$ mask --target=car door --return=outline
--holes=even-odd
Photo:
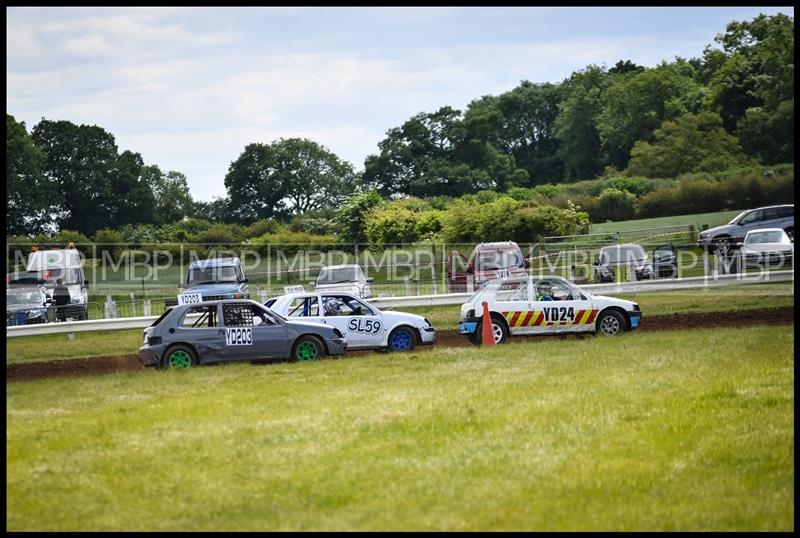
[[[555,277],[539,278],[535,283],[532,290],[535,296],[531,306],[535,313],[532,328],[533,334],[551,334],[590,331],[596,315],[593,311],[589,297],[566,281]],[[548,284],[551,291],[549,295],[545,293]]]
[[[224,360],[225,342],[224,329],[220,328],[218,304],[193,306],[187,308],[174,327],[170,329],[169,341],[176,342],[187,342],[192,344],[198,353],[198,360],[202,362]]]
[[[536,316],[532,306],[531,283],[530,278],[521,282],[502,284],[500,288],[496,293],[494,304],[492,309],[500,313],[506,320],[511,335],[534,333],[533,322]]]
[[[222,303],[222,311],[224,342],[224,361],[272,359],[288,357],[288,347],[286,327],[279,319],[261,305],[245,302]]]
[[[361,300],[347,294],[328,293],[321,295],[322,310],[324,323],[336,327],[344,334],[349,348],[374,347],[383,341],[387,329],[383,321],[383,317],[380,311]],[[339,310],[335,313],[330,313],[325,306],[330,300],[339,302]]]

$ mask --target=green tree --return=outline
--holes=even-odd
[[[152,219],[154,223],[161,224],[179,221],[193,213],[193,200],[190,193],[186,176],[178,171],[169,171],[165,175],[157,165],[143,166],[141,173],[143,179],[149,186],[153,195],[153,212]]]
[[[236,207],[240,222],[249,222],[265,218],[285,218],[291,214],[301,214],[311,210],[337,206],[348,194],[356,191],[357,183],[352,166],[322,146],[308,139],[290,138],[277,141],[270,144],[248,144],[241,155],[230,166],[224,181],[232,206]]]
[[[600,152],[601,144],[598,123],[602,107],[601,99],[609,84],[610,80],[604,68],[591,65],[585,69],[574,73],[564,82],[565,96],[559,107],[559,113],[556,119],[556,135],[560,142],[558,153],[565,166],[565,179],[570,180],[596,178],[602,171],[603,165]]]
[[[35,143],[46,155],[42,171],[46,178],[57,185],[63,203],[55,218],[58,228],[68,228],[90,235],[100,228],[110,225],[117,226],[129,223],[148,222],[150,215],[148,209],[152,204],[152,193],[141,177],[142,160],[139,154],[128,151],[118,154],[114,136],[98,126],[76,125],[68,121],[54,121],[43,119],[33,128],[31,135]]]
[[[681,174],[696,171],[712,171],[729,168],[746,163],[748,159],[744,154],[737,139],[724,130],[720,116],[714,113],[707,112],[700,114],[687,114],[673,121],[665,121],[661,127],[655,131],[653,142],[637,142],[631,152],[632,156],[628,169],[629,174],[650,177],[676,177]]]
[[[55,182],[41,172],[45,157],[44,152],[36,146],[27,131],[24,122],[17,122],[12,115],[7,114],[7,234],[30,236],[43,233],[48,230],[52,221],[52,215],[60,204],[62,199]]]
[[[367,240],[366,233],[366,220],[369,213],[372,209],[383,205],[383,199],[378,192],[374,190],[364,192],[350,195],[342,205],[335,213],[335,220],[340,226],[342,230],[341,236],[344,241],[352,243],[362,243]]]
[[[698,111],[700,101],[700,87],[694,79],[694,69],[686,61],[672,64],[663,63],[655,68],[629,75],[616,78],[603,96],[603,109],[598,119],[598,128],[606,163],[621,169],[626,167],[630,158],[630,152],[636,142],[641,140],[650,141],[653,133],[665,119],[673,119],[685,113]]]
[[[723,46],[725,59],[710,82],[708,95],[705,104],[722,116],[725,128],[731,133],[735,130],[740,119],[744,117],[749,108],[765,107],[767,111],[775,111],[782,102],[793,98],[794,64],[794,20],[785,14],[767,15],[762,14],[749,21],[741,22],[735,21],[728,24],[725,32],[716,36],[715,41]],[[706,54],[719,56],[719,52],[709,48]]]

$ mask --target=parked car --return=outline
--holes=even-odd
[[[418,345],[433,345],[436,341],[436,331],[426,318],[413,314],[388,310],[382,311],[351,293],[339,292],[286,294],[269,300],[267,304],[270,309],[289,319],[305,319],[337,327],[345,336],[349,349],[379,348],[394,351],[411,351]]]
[[[637,328],[642,317],[639,305],[631,301],[592,294],[557,275],[516,277],[494,280],[473,294],[461,307],[459,326],[459,333],[468,337],[474,344],[482,339],[483,301],[488,303],[495,343],[503,343],[509,336],[530,334],[598,333],[604,335],[615,335]]]
[[[469,258],[457,251],[450,251],[448,266],[448,286],[450,292],[464,292],[468,291],[467,281],[470,276],[473,280],[473,289],[477,289],[489,281],[501,278],[526,275],[528,264],[518,243],[511,241],[497,242],[481,243],[475,246]]]
[[[677,256],[671,244],[658,246],[654,249],[652,261],[645,250],[641,245],[633,243],[606,246],[601,248],[594,263],[594,278],[597,283],[615,282],[616,278],[616,272],[621,268],[627,267],[634,271],[635,280],[640,280],[656,278],[677,278]]]
[[[48,322],[47,310],[48,306],[51,302],[51,298],[43,286],[31,285],[24,286],[20,285],[7,287],[7,326],[43,323]]]
[[[323,292],[338,291],[351,293],[362,298],[370,298],[372,294],[370,283],[374,281],[373,277],[366,277],[361,267],[356,264],[351,264],[347,265],[339,265],[322,267],[316,281],[308,282],[317,292]]]
[[[343,334],[335,327],[303,320],[289,320],[271,311],[267,307],[249,299],[235,299],[178,305],[171,307],[148,327],[144,329],[142,346],[139,350],[139,356],[145,366],[155,366],[167,368],[183,368],[201,364],[236,361],[259,361],[291,358],[298,361],[317,359],[325,355],[342,355],[347,347]]]
[[[789,237],[793,239],[794,213],[794,208],[793,204],[762,207],[744,211],[731,220],[728,224],[711,228],[700,233],[698,237],[698,246],[717,251],[724,255],[738,243],[742,242],[747,232],[762,228],[780,228],[786,232]]]
[[[793,259],[793,243],[786,232],[780,228],[765,228],[748,231],[741,246],[740,255],[745,267],[765,267],[776,265],[782,267],[791,266]]]
[[[245,275],[240,259],[236,257],[223,257],[195,261],[190,264],[187,275],[186,283],[177,299],[169,299],[164,303],[168,306],[178,304],[227,299],[250,298],[248,280]]]

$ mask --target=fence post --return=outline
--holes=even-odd
[[[409,296],[411,295],[411,291],[409,278],[408,274],[403,277],[403,283],[405,296]]]
[[[135,295],[133,292],[130,292],[129,295],[131,302],[131,316],[134,317],[136,316]]]
[[[472,294],[475,290],[474,289],[474,275],[469,273],[466,277],[466,284],[467,292]]]
[[[268,294],[266,290],[258,290],[258,294],[260,298],[260,302],[263,304],[264,302],[265,304],[268,299]]]
[[[111,294],[107,294],[107,298],[106,302],[104,306],[104,314],[105,318],[117,318],[116,306],[114,302],[111,297]]]
[[[152,315],[151,310],[151,302],[148,298],[143,301],[143,316],[148,317]]]

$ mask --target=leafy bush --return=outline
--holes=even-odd
[[[609,220],[614,221],[619,221],[628,220],[634,217],[636,210],[636,196],[630,192],[613,188],[608,188],[603,191],[599,197],[592,216],[596,222]]]

